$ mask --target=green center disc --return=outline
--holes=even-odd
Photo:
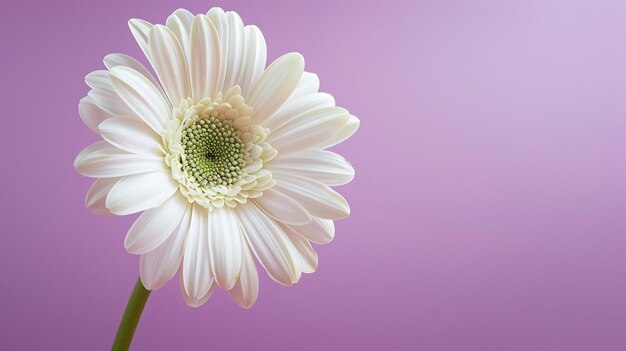
[[[244,145],[232,127],[213,117],[207,117],[192,123],[185,128],[182,133],[182,144],[184,152],[183,163],[183,168],[192,179],[203,187],[220,185],[229,186],[235,183],[240,177],[245,164],[244,153]]]

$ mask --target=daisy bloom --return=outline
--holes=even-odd
[[[204,304],[218,285],[239,305],[248,309],[256,301],[258,290],[257,260],[273,280],[287,286],[297,283],[302,274],[315,271],[318,258],[310,243],[327,244],[334,236],[333,220],[348,217],[350,210],[345,199],[329,187],[349,183],[355,171],[343,157],[326,149],[345,140],[357,130],[360,121],[345,109],[336,106],[332,96],[319,91],[319,80],[315,74],[304,71],[304,58],[298,53],[284,54],[266,67],[267,50],[264,37],[257,27],[244,24],[237,13],[213,8],[206,14],[194,15],[183,9],[176,10],[162,26],[137,19],[129,20],[130,30],[150,64],[151,70],[132,57],[122,54],[109,54],[104,59],[105,70],[94,71],[85,77],[91,91],[79,102],[79,113],[84,123],[103,139],[85,148],[77,157],[74,166],[83,175],[96,178],[86,197],[86,205],[98,214],[127,215],[142,212],[126,234],[125,247],[128,252],[140,255],[140,279],[146,290],[160,289],[180,271],[181,292],[187,305],[198,306]]]

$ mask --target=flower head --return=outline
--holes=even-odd
[[[329,187],[352,181],[354,170],[344,158],[326,149],[345,140],[357,130],[360,120],[336,105],[332,95],[320,92],[317,75],[304,71],[304,58],[296,52],[283,55],[267,67],[265,39],[257,27],[244,24],[236,13],[213,7],[208,13],[195,16],[183,9],[176,10],[167,20],[166,25],[153,25],[137,18],[129,21],[131,31],[155,72],[156,77],[138,61],[124,54],[110,54],[103,59],[107,69],[90,73],[85,80],[92,90],[79,102],[79,112],[83,122],[104,139],[85,148],[76,158],[75,167],[81,174],[97,179],[87,193],[86,203],[95,213],[122,215],[143,212],[131,227],[124,242],[128,252],[140,255],[140,278],[147,289],[159,289],[181,269],[181,292],[190,306],[199,306],[209,298],[216,286],[226,290],[235,302],[246,308],[255,303],[258,291],[257,260],[273,280],[285,285],[295,284],[303,273],[314,272],[318,259],[310,243],[328,244],[334,237],[333,220],[346,217],[350,211],[344,198]]]

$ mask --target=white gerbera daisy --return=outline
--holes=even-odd
[[[98,178],[87,193],[86,205],[98,214],[126,215],[143,211],[126,235],[125,246],[128,252],[141,255],[140,275],[143,285],[150,290],[159,289],[181,269],[181,290],[187,304],[198,307],[210,297],[216,285],[227,291],[236,303],[247,308],[254,304],[258,290],[258,278],[254,256],[277,283],[293,285],[303,273],[313,272],[317,265],[317,256],[310,243],[328,244],[334,237],[333,220],[346,217],[350,210],[344,198],[329,187],[349,183],[355,171],[343,157],[325,149],[341,142],[353,134],[359,126],[359,120],[335,104],[332,95],[318,92],[319,82],[315,74],[304,72],[304,58],[296,52],[283,55],[266,67],[266,44],[258,27],[243,24],[237,13],[214,8],[205,15],[194,15],[180,8],[168,18],[165,27],[136,19],[128,21],[131,31],[155,72],[158,80],[138,61],[124,54],[110,54],[103,59],[106,69],[87,74],[86,82],[92,89],[80,102],[79,111],[83,122],[104,139],[83,150],[75,160],[75,168],[85,176]]]

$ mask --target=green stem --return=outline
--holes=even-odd
[[[133,336],[147,300],[150,294],[150,290],[147,290],[142,284],[140,279],[138,279],[130,297],[121,321],[114,341],[111,350],[114,351],[125,351],[129,349]]]

